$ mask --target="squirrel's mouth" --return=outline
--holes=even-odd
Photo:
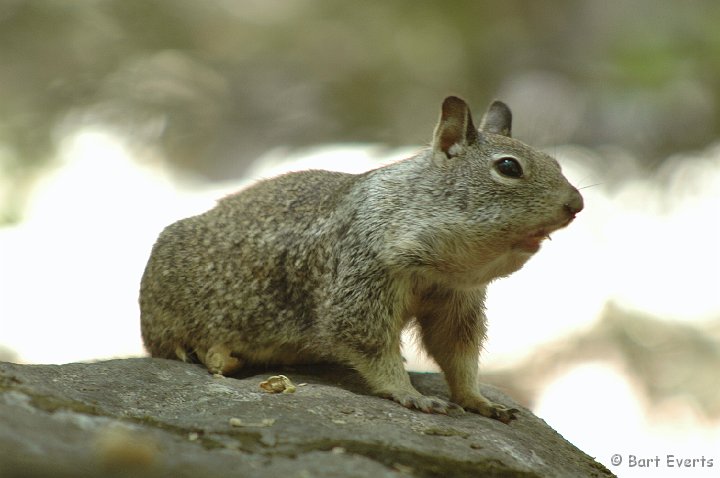
[[[539,250],[542,242],[546,239],[551,240],[550,234],[569,225],[575,217],[573,214],[572,216],[559,223],[546,225],[534,230],[529,234],[521,238],[518,242],[514,244],[514,248],[522,250],[523,252],[534,253]]]

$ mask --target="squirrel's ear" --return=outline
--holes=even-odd
[[[489,107],[482,119],[480,126],[480,131],[490,133],[511,137],[512,119],[512,114],[510,108],[503,102],[495,100]]]
[[[450,96],[443,101],[440,119],[435,129],[433,143],[433,149],[436,153],[441,151],[448,158],[455,156],[461,153],[466,146],[475,142],[478,140],[478,133],[474,126],[468,105],[461,98]]]

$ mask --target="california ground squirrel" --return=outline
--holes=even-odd
[[[488,401],[478,390],[478,358],[486,332],[484,305],[486,287],[492,280],[516,272],[540,247],[541,242],[552,232],[569,224],[583,207],[582,195],[564,177],[556,160],[511,138],[511,112],[503,102],[493,101],[476,131],[466,102],[456,97],[445,98],[431,146],[410,158],[358,175],[316,170],[291,173],[263,181],[223,199],[209,212],[175,222],[162,232],[154,246],[141,283],[140,299],[142,336],[152,356],[187,360],[195,356],[214,374],[229,374],[246,364],[290,364],[330,362],[346,363],[360,373],[374,393],[426,412],[445,413],[459,407],[508,423],[516,411]],[[416,324],[425,349],[443,370],[451,392],[450,402],[422,395],[412,386],[401,357],[401,331],[410,324]]]

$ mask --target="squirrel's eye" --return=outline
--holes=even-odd
[[[517,159],[510,157],[502,157],[495,162],[495,167],[498,172],[504,176],[512,178],[521,178],[523,175],[523,170],[520,164]]]

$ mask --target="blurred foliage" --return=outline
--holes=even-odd
[[[328,0],[85,0],[0,0],[0,177],[12,178],[0,196],[19,203],[26,185],[50,161],[63,137],[89,124],[113,129],[143,151],[142,159],[167,161],[212,178],[239,176],[250,161],[272,147],[346,141],[420,144],[429,140],[439,104],[446,94],[460,94],[479,109],[495,96],[507,100],[516,114],[515,135],[538,146],[574,142],[591,146],[614,144],[629,150],[650,166],[674,152],[700,147],[718,137],[720,102],[720,3],[713,1],[576,1],[528,2],[520,0],[396,1],[339,2]],[[5,208],[6,221],[14,215],[12,205]]]

